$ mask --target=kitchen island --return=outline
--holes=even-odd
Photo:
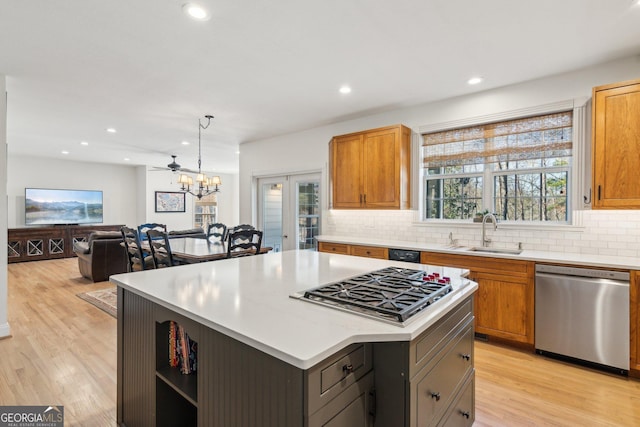
[[[473,422],[473,316],[471,298],[478,285],[464,278],[466,270],[303,251],[290,251],[256,256],[112,276],[110,280],[118,286],[118,423],[122,425],[282,426],[325,425],[353,425],[353,420],[362,420],[361,425],[433,425],[453,413],[469,423]],[[308,289],[389,266],[397,266],[434,272],[451,278],[452,291],[400,326],[290,297]],[[197,369],[191,375],[182,375],[168,364],[168,339],[171,321],[180,325],[197,345]],[[464,400],[472,405],[459,410],[454,403]],[[442,390],[434,390],[431,384],[442,385]]]

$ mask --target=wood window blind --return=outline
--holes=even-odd
[[[422,164],[426,168],[445,167],[549,158],[553,158],[571,156],[572,144],[572,111],[562,112],[468,127],[423,134],[424,159]]]

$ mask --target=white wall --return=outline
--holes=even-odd
[[[501,113],[574,99],[590,97],[594,86],[632,79],[640,78],[640,56],[635,56],[568,73],[469,95],[397,110],[324,126],[296,133],[242,144],[240,148],[240,222],[251,220],[253,197],[252,178],[266,171],[274,174],[293,170],[323,169],[322,203],[323,217],[321,233],[358,236],[383,237],[390,229],[397,240],[446,242],[446,236],[452,231],[470,242],[480,241],[478,227],[471,228],[450,226],[446,229],[438,226],[415,226],[416,212],[328,211],[327,180],[328,144],[332,136],[399,123],[403,123],[416,131],[423,126]],[[626,228],[635,229],[640,223],[638,211],[617,212],[599,211],[581,213],[583,221],[592,228],[607,222],[607,230],[616,232],[608,234],[608,240],[598,242],[563,245],[566,232],[558,231],[543,235],[550,243],[543,244],[535,231],[515,230],[517,241],[524,241],[525,247],[539,245],[556,249],[580,252],[594,252],[633,256],[640,253],[640,249],[633,244],[621,244],[615,236],[627,234]],[[513,236],[504,236],[500,233],[493,238],[496,246],[513,244]],[[608,222],[609,217],[623,220],[613,230]],[[593,235],[583,229],[580,236],[593,239]],[[570,236],[577,236],[571,231]]]
[[[7,170],[6,119],[7,114],[6,93],[6,77],[0,73],[0,337],[5,337],[10,335],[10,327],[8,321],[8,314],[7,297],[8,293],[7,280],[7,185]]]
[[[8,228],[25,227],[24,217],[25,187],[99,190],[103,191],[104,214],[103,221],[104,225],[119,224],[131,225],[136,223],[136,201],[138,197],[136,190],[136,172],[135,167],[83,162],[45,158],[21,156],[8,156]]]
[[[146,222],[153,222],[166,224],[168,230],[181,230],[193,228],[193,217],[195,197],[189,194],[186,195],[185,206],[185,213],[179,213],[155,212],[155,191],[162,191],[172,192],[179,190],[180,186],[177,182],[178,174],[167,171],[160,171],[148,170],[145,175],[146,185],[146,197],[145,214]],[[218,210],[218,221],[230,225],[237,225],[237,208],[238,204],[237,175],[233,174],[222,174],[216,173],[222,180],[221,191],[217,194]]]
[[[127,166],[24,156],[10,156],[8,160],[8,184],[7,188],[8,202],[8,228],[24,227],[24,187],[103,190],[104,210],[103,224],[122,224],[133,226],[147,222],[157,222],[167,224],[168,231],[193,228],[193,196],[187,195],[185,213],[155,213],[155,191],[178,191],[179,186],[176,182],[176,176],[168,171],[149,171],[143,166]],[[236,224],[238,199],[237,188],[237,175],[221,175],[223,186],[218,198],[220,219],[230,224]]]
[[[146,190],[145,197],[145,222],[167,224],[167,230],[180,230],[191,229],[193,226],[193,209],[192,196],[186,194],[185,201],[185,213],[163,212],[155,212],[155,191],[172,192],[178,192],[180,187],[177,181],[177,174],[167,171],[148,170],[145,175],[145,186]]]

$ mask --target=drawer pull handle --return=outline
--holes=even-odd
[[[354,371],[353,365],[351,364],[347,364],[342,367],[343,373],[343,378],[345,377]]]
[[[430,393],[432,398],[436,400],[437,401],[439,401],[441,397],[440,394],[441,393],[432,393],[434,392]]]
[[[470,354],[462,354],[461,356],[464,360],[469,361],[471,357]]]
[[[471,418],[470,417],[470,413],[467,411],[461,411],[461,415],[467,419]]]

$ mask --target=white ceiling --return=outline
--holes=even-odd
[[[216,117],[202,135],[203,169],[224,172],[237,172],[238,144],[365,115],[502,86],[581,68],[613,59],[640,54],[640,7],[631,0],[537,0],[528,2],[509,0],[252,0],[199,0],[213,15],[208,22],[195,22],[182,13],[183,0],[3,0],[0,4],[0,74],[7,75],[9,153],[112,163],[144,164],[164,166],[175,153],[181,166],[196,169],[198,118],[210,113]],[[466,79],[481,74],[486,80],[478,86],[467,86]],[[353,92],[346,96],[337,92],[342,84],[352,85]],[[117,128],[117,134],[107,134],[106,127]]]

